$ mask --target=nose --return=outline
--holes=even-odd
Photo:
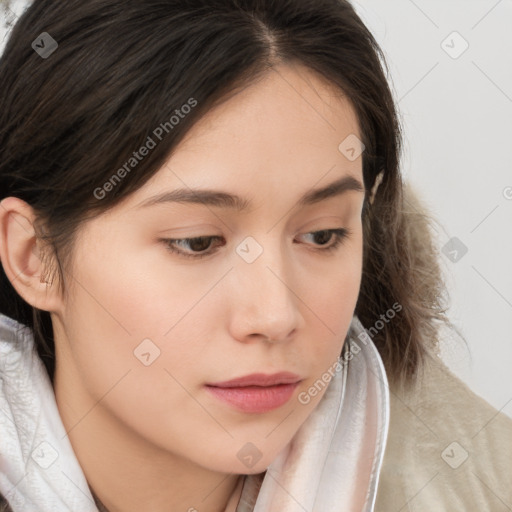
[[[300,307],[303,303],[294,290],[296,281],[292,264],[283,253],[274,238],[273,242],[265,243],[263,252],[251,263],[241,258],[236,259],[236,264],[229,278],[230,282],[231,311],[230,324],[231,333],[234,338],[245,342],[269,339],[273,342],[286,342],[290,340],[293,334],[303,326],[304,322]]]

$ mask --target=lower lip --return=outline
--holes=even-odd
[[[234,388],[222,388],[211,386],[206,386],[207,390],[219,399],[233,406],[241,411],[249,413],[263,413],[281,407],[290,399],[299,383],[284,384],[266,387],[251,386]]]

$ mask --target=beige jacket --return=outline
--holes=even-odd
[[[390,421],[388,439],[378,489],[375,512],[445,512],[472,511],[512,512],[512,419],[497,410],[476,394],[435,356],[429,363],[424,374],[415,389],[406,393],[390,389]]]

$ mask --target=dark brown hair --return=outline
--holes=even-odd
[[[355,312],[366,328],[373,326],[394,304],[402,305],[399,313],[370,335],[381,354],[391,382],[410,383],[436,341],[436,322],[444,319],[440,276],[427,228],[421,231],[423,239],[419,244],[410,210],[406,208],[399,169],[401,131],[396,108],[386,77],[387,68],[382,50],[347,0],[126,0],[35,0],[14,26],[0,62],[0,197],[17,196],[32,205],[38,218],[37,231],[55,262],[53,275],[64,293],[74,238],[80,223],[106,211],[143,185],[160,168],[194,123],[213,107],[281,62],[300,63],[322,75],[347,96],[356,112],[365,149],[362,155],[366,194],[363,212],[364,244],[362,283]],[[33,329],[37,348],[52,381],[55,363],[53,334],[50,313],[33,308],[19,297],[1,268],[0,311]],[[193,98],[197,105],[173,127],[141,162],[100,200],[92,193],[109,179],[164,121]],[[59,44],[45,59],[31,46],[45,32]],[[367,199],[380,172],[382,180],[372,203]]]

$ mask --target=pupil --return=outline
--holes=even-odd
[[[324,230],[316,233],[317,241],[319,236],[320,240],[319,242],[322,246],[323,245],[328,242],[330,237],[330,233],[328,231]],[[326,239],[324,240],[322,242],[322,239]]]
[[[199,237],[192,239],[190,242],[190,246],[192,250],[197,251],[202,251],[208,248],[209,244],[208,240],[210,240],[206,237]],[[199,244],[196,242],[199,241]]]

